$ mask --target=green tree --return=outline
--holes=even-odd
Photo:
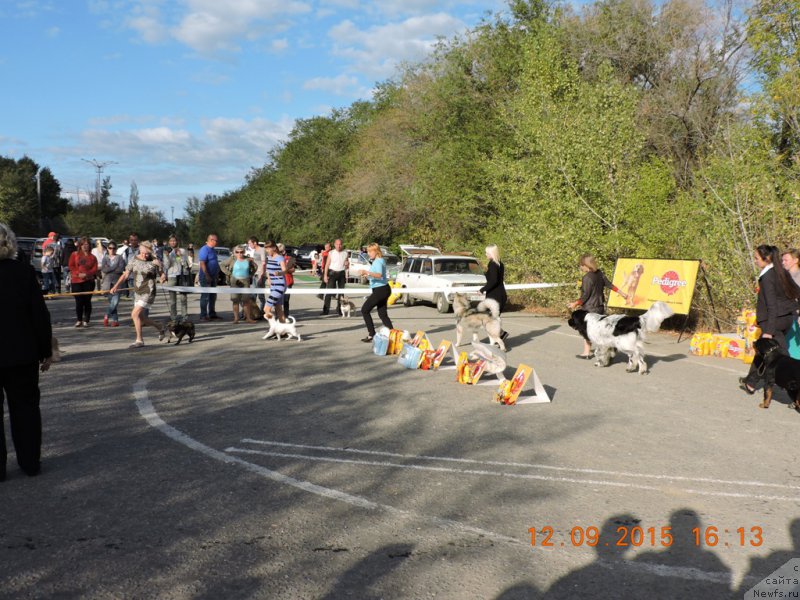
[[[778,149],[785,158],[798,164],[800,149],[800,0],[761,0],[753,5],[748,23],[748,39],[754,52],[753,61],[761,78],[764,93],[760,99],[773,125]]]

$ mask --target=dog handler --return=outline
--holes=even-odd
[[[485,248],[485,254],[488,261],[487,270],[485,274],[487,284],[478,291],[485,294],[486,299],[494,299],[498,304],[500,313],[502,313],[507,302],[507,293],[504,284],[504,266],[500,259],[500,254],[498,246],[494,243]],[[508,336],[508,331],[502,330],[500,337],[505,341]]]
[[[762,329],[762,338],[774,338],[784,352],[788,354],[786,335],[795,319],[800,297],[800,289],[783,266],[778,248],[770,245],[759,245],[754,254],[754,263],[760,270],[758,278],[758,292],[756,310],[756,323]],[[763,362],[757,354],[746,377],[739,378],[740,388],[750,394],[755,393],[755,386],[760,378],[759,371]]]
[[[363,304],[361,311],[368,330],[368,335],[361,341],[365,342],[372,342],[375,335],[375,327],[370,313],[377,305],[377,311],[383,325],[390,329],[394,329],[392,323],[388,316],[387,309],[387,302],[391,294],[391,288],[388,283],[386,264],[378,243],[372,243],[367,246],[367,251],[371,264],[370,269],[366,273],[372,293]]]
[[[579,260],[579,268],[584,274],[581,284],[581,298],[567,305],[572,311],[579,307],[591,313],[605,314],[604,288],[608,288],[622,296],[627,300],[628,296],[611,283],[602,271],[598,268],[596,260],[592,254],[583,254]],[[584,339],[584,349],[582,354],[576,355],[576,358],[591,359],[592,355],[591,343]]]
[[[140,348],[144,346],[144,342],[142,338],[142,326],[147,325],[156,328],[159,332],[159,341],[163,340],[166,334],[165,328],[149,318],[148,311],[156,297],[156,281],[160,273],[161,263],[154,257],[152,243],[148,241],[142,241],[139,246],[139,252],[129,263],[125,270],[110,291],[111,295],[117,292],[118,287],[132,274],[134,283],[134,307],[131,314],[136,334],[136,341],[128,347],[133,348]]]
[[[268,241],[265,245],[265,249],[267,253],[267,258],[266,269],[268,277],[270,293],[267,299],[267,309],[265,314],[265,318],[269,318],[273,316],[273,310],[274,308],[276,318],[282,323],[286,321],[283,312],[283,299],[286,288],[286,281],[285,276],[287,269],[287,264],[283,257],[278,252],[277,245],[272,241]]]

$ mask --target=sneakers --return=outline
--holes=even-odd
[[[81,321],[77,321],[74,326],[75,328],[79,328],[83,327],[83,322]]]
[[[205,316],[202,316],[198,319],[202,322],[207,322],[211,320],[209,318]]]
[[[143,341],[137,341],[135,342],[128,347],[131,349],[136,349],[144,347],[144,345],[145,345]]]
[[[88,321],[84,321],[83,323],[82,321],[82,326],[85,327],[89,327],[89,323]]]
[[[109,319],[108,315],[105,315],[103,319],[103,323],[104,327],[108,327],[109,325]]]
[[[209,317],[209,320],[214,321],[222,321],[225,320],[221,317],[217,315],[214,315]]]
[[[111,327],[119,327],[119,323],[118,321],[114,321],[111,323]]]

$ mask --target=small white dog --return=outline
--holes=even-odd
[[[352,312],[356,310],[355,304],[346,296],[342,296],[341,300],[341,304],[342,318],[350,318]]]
[[[273,316],[269,318],[264,317],[269,323],[270,327],[268,332],[261,338],[265,340],[273,336],[282,341],[282,336],[286,334],[288,338],[296,337],[298,341],[302,340],[296,329],[296,321],[293,316],[288,317],[289,321],[282,323]]]

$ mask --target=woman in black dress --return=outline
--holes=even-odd
[[[0,415],[3,414],[3,396],[8,404],[11,434],[18,464],[27,475],[34,476],[40,473],[40,455],[42,431],[40,408],[39,371],[46,371],[51,363],[52,347],[50,316],[32,265],[15,259],[17,248],[16,237],[7,225],[0,223],[0,329],[3,333],[4,342],[0,347]],[[5,480],[7,454],[2,415],[0,418],[0,481]]]
[[[499,247],[493,243],[485,248],[486,257],[489,262],[487,268],[485,275],[487,280],[486,285],[481,288],[480,292],[484,293],[487,299],[495,300],[498,304],[500,313],[502,313],[507,302],[507,295],[504,283],[504,266],[500,259]],[[508,336],[508,332],[503,330],[501,334],[501,338],[504,342]]]
[[[754,263],[760,270],[758,278],[758,292],[756,310],[756,322],[762,332],[761,337],[776,339],[784,353],[788,354],[786,335],[796,317],[800,295],[800,289],[794,282],[789,272],[783,267],[779,250],[776,246],[759,245],[754,254]],[[758,355],[751,365],[747,376],[739,379],[741,389],[752,395],[755,391],[755,386],[760,378],[758,372],[762,362]]]
[[[627,295],[623,293],[611,283],[602,271],[598,268],[596,260],[592,254],[583,254],[579,261],[579,268],[584,274],[581,284],[581,297],[567,306],[572,310],[579,308],[591,313],[605,314],[605,304],[604,291],[606,287],[627,299]],[[584,346],[583,353],[575,356],[582,359],[592,359],[591,343],[584,339]]]

